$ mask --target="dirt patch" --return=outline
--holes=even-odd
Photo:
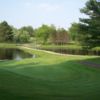
[[[80,61],[81,64],[86,65],[90,67],[100,68],[100,64],[94,63],[96,62],[84,61]]]

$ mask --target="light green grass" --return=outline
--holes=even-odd
[[[0,43],[0,48],[17,48],[17,44],[5,43]]]
[[[47,49],[65,49],[78,50],[82,50],[84,48],[80,45],[76,44],[69,44],[65,45],[41,45],[40,48]],[[100,51],[100,47],[95,47],[90,50],[94,51]],[[32,46],[31,44],[30,46]]]
[[[82,49],[82,46],[73,44],[69,44],[65,45],[41,45],[40,48],[49,49],[62,49],[60,48],[65,49],[77,49],[78,50]]]
[[[93,68],[88,66],[82,65],[78,62],[81,60],[81,61],[88,60],[90,61],[91,60],[95,62],[99,62],[100,60],[100,58],[99,57],[91,56],[77,56],[69,55],[63,56],[65,55],[59,55],[47,53],[43,51],[39,51],[35,50],[27,49],[20,47],[20,49],[22,49],[27,52],[32,53],[37,55],[37,58],[33,59],[26,59],[19,61],[1,61],[0,64],[0,100],[99,100],[100,96],[100,69]]]

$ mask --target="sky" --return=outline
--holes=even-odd
[[[80,21],[79,20],[79,18],[81,18],[85,17],[84,14],[81,14],[79,9],[84,7],[87,0],[0,0],[0,22],[4,21],[4,20],[8,22],[9,24],[15,26],[13,27],[19,28],[23,26],[27,26],[30,25],[34,27],[32,28],[36,28],[39,27],[43,24],[45,24],[49,25],[53,24],[57,27],[62,27],[68,29],[71,25],[71,23]]]

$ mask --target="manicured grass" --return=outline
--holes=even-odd
[[[16,44],[6,43],[0,43],[0,48],[17,48],[17,45]]]
[[[65,45],[41,45],[40,48],[47,49],[66,49],[79,50],[83,49],[81,45],[75,44],[67,44]],[[100,51],[100,47],[95,47],[90,50],[94,51]]]
[[[41,45],[40,48],[49,49],[62,49],[60,48],[65,49],[78,49],[78,50],[82,49],[82,46],[73,44],[69,44],[65,45]]]
[[[94,48],[93,49],[93,50],[100,51],[100,47],[96,47]]]
[[[37,58],[26,59],[19,61],[1,61],[0,64],[0,100],[99,100],[100,96],[100,71],[99,67],[98,69],[80,64],[79,61],[90,61],[90,60],[96,63],[100,61],[100,57],[90,56],[86,56],[60,55],[47,53],[43,51],[40,51],[28,49],[20,47],[20,49],[24,49],[23,50],[37,55]]]

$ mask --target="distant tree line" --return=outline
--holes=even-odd
[[[37,43],[44,44],[48,43],[55,44],[64,44],[68,42],[69,40],[68,38],[69,36],[67,32],[64,28],[58,28],[58,29],[53,25],[47,26],[49,25],[43,25],[40,27],[36,29],[32,29],[34,28],[31,26],[26,26],[19,28],[21,29],[14,28],[14,27],[9,25],[6,21],[4,21],[0,23],[0,42],[7,42],[22,43],[37,42]]]
[[[83,46],[83,47],[90,48],[98,46],[100,46],[100,2],[98,2],[95,0],[90,0],[86,3],[85,7],[80,10],[80,11],[86,15],[88,16],[85,18],[80,18],[79,21],[80,19],[79,23],[74,22],[68,30],[68,32],[66,29],[62,28],[57,28],[53,25],[43,25],[40,27],[34,30],[32,26],[25,26],[19,29],[14,28],[14,27],[9,25],[6,21],[1,22],[0,25],[0,42],[7,42],[22,43],[37,42],[39,44],[62,44],[60,45],[65,44],[71,41],[77,42]]]

